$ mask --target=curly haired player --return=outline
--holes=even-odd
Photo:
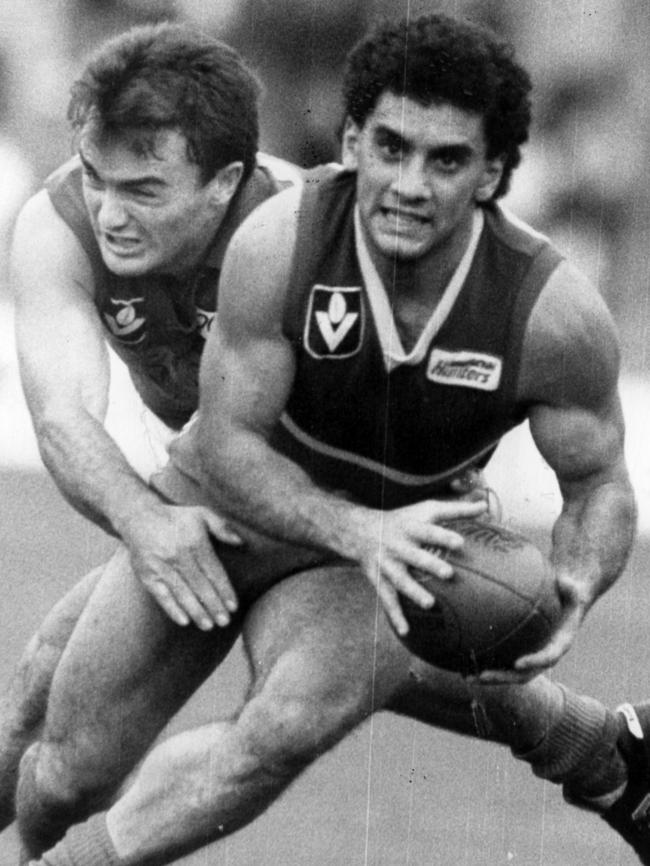
[[[645,714],[616,714],[539,676],[568,650],[589,608],[620,574],[633,539],[634,504],[622,454],[623,426],[616,389],[618,357],[612,323],[596,293],[544,238],[512,220],[495,201],[505,190],[527,133],[529,80],[509,51],[486,32],[439,15],[382,27],[354,49],[347,70],[343,169],[325,168],[298,192],[284,192],[255,211],[233,238],[222,273],[219,320],[203,353],[199,420],[171,447],[172,462],[153,482],[170,501],[214,505],[236,523],[244,548],[218,546],[227,572],[245,602],[278,577],[287,578],[257,601],[243,628],[254,680],[248,702],[237,716],[170,739],[148,754],[130,789],[107,811],[70,831],[37,862],[51,866],[164,863],[242,826],[262,811],[308,763],[379,707],[475,735],[474,702],[483,704],[487,737],[508,744],[541,776],[564,784],[569,796],[598,809],[647,857],[647,842],[628,831],[643,785],[628,779],[628,746]],[[394,633],[406,630],[398,593],[431,605],[408,572],[415,566],[443,580],[450,576],[442,560],[423,546],[460,543],[435,524],[453,505],[453,482],[466,468],[484,464],[503,433],[527,417],[536,443],[558,477],[565,505],[554,527],[552,558],[564,604],[563,622],[545,648],[474,685],[413,659]],[[19,815],[25,840],[34,855],[70,821],[97,807],[115,791],[105,780],[120,757],[129,766],[151,743],[149,715],[169,713],[169,694],[178,687],[185,696],[209,669],[209,641],[179,634],[124,569],[104,573],[60,664],[42,740],[28,753],[19,792]],[[80,689],[69,673],[98,664],[91,695],[84,695],[84,714],[95,720],[101,707],[130,720],[127,753],[96,750],[69,706],[79,707]],[[155,681],[144,701],[128,687],[147,675]],[[388,616],[376,616],[375,591]],[[164,684],[157,663],[164,647]]]

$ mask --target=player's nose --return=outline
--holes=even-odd
[[[402,161],[393,183],[393,190],[403,199],[417,200],[428,199],[431,194],[430,180],[423,159],[412,157]]]
[[[128,222],[129,216],[121,196],[117,192],[107,189],[102,192],[99,202],[97,213],[98,224],[102,230],[111,231],[124,227]]]

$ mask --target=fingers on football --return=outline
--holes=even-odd
[[[544,648],[535,653],[521,657],[515,663],[515,670],[523,672],[534,670],[538,673],[555,665],[569,650],[575,638],[580,622],[580,612],[576,609],[564,621]]]
[[[390,622],[398,635],[404,636],[408,633],[409,627],[399,602],[399,598],[394,586],[386,581],[380,579],[377,588],[378,595]]]
[[[397,592],[401,593],[409,598],[417,605],[423,608],[431,608],[435,602],[434,596],[410,575],[409,571],[402,563],[385,561],[382,565],[383,580],[380,579],[380,586],[387,582],[397,600]]]
[[[422,548],[417,548],[411,552],[409,559],[409,565],[413,568],[421,571],[443,580],[453,578],[453,567],[447,562],[433,552]]]
[[[429,523],[422,523],[411,528],[410,533],[410,537],[419,545],[435,547],[441,547],[453,550],[457,550],[464,545],[464,539],[462,535],[452,530]]]
[[[440,501],[438,500],[431,502],[432,508],[432,515],[430,519],[435,520],[446,520],[464,517],[474,517],[483,514],[487,509],[487,503],[485,499],[475,501],[459,500]]]

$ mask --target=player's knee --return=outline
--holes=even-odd
[[[90,756],[86,756],[81,745],[75,742],[59,742],[37,741],[27,749],[21,760],[19,772],[17,804],[19,820],[23,811],[40,815],[59,813],[76,817],[85,815],[91,809],[103,803],[114,792],[115,786],[112,779],[106,777],[101,766],[96,765]]]
[[[63,835],[67,827],[88,817],[96,806],[79,785],[73,774],[69,773],[65,764],[59,759],[56,750],[38,741],[27,749],[21,760],[16,798],[16,817],[21,837],[31,855],[51,848]]]
[[[35,806],[39,810],[57,806],[72,807],[83,795],[73,773],[69,772],[64,762],[60,760],[56,750],[41,742],[37,742],[31,745],[26,751],[21,760],[19,773],[18,796],[19,818],[22,808],[30,810]]]

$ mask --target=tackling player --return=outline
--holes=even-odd
[[[237,538],[211,509],[170,506],[146,484],[147,475],[167,460],[167,445],[197,407],[199,359],[215,312],[217,283],[227,242],[239,224],[259,203],[300,177],[297,169],[280,161],[257,154],[259,83],[232,48],[183,25],[167,24],[133,29],[102,46],[73,87],[68,114],[78,142],[78,155],[57,170],[23,209],[16,226],[11,256],[20,372],[43,460],[65,497],[83,514],[123,540],[134,573],[169,617],[181,626],[191,622],[204,630],[228,624],[238,602],[208,536],[236,544]],[[98,568],[58,604],[32,642],[3,706],[0,722],[0,827],[14,819],[13,777],[21,754],[41,722],[49,684],[59,656],[102,570]],[[110,374],[107,342],[126,364],[142,402],[130,419],[132,431],[137,431],[146,455],[137,473],[105,429]]]
[[[572,797],[599,810],[647,858],[647,840],[635,833],[632,813],[648,780],[628,779],[631,736],[643,730],[634,711],[618,715],[537,675],[567,652],[588,609],[622,572],[634,535],[634,503],[623,457],[623,425],[617,393],[618,354],[611,319],[594,289],[542,238],[511,219],[496,203],[516,166],[529,123],[527,76],[505,48],[483,31],[440,15],[380,28],[352,52],[346,82],[345,170],[326,169],[301,191],[284,193],[258,209],[237,233],[225,261],[218,323],[203,359],[200,421],[173,447],[173,462],[155,482],[171,500],[215,503],[237,522],[246,548],[222,548],[229,575],[245,598],[265,580],[305,568],[307,550],[329,564],[292,576],[260,600],[244,628],[254,681],[249,701],[238,716],[171,739],[149,754],[129,791],[105,814],[74,829],[38,863],[49,866],[165,862],[236,829],[264,809],[303,767],[381,706],[465,733],[475,733],[474,700],[481,698],[489,738],[507,743],[543,777],[562,783]],[[514,671],[489,674],[474,686],[412,658],[394,633],[405,628],[397,592],[419,593],[408,571],[417,566],[444,580],[449,575],[438,558],[422,548],[445,537],[434,523],[444,512],[454,478],[469,466],[483,464],[504,432],[527,417],[537,445],[558,476],[565,504],[553,532],[552,558],[565,611],[563,623],[545,649],[516,663]],[[65,704],[76,692],[68,677],[68,694],[54,689],[46,734],[24,781],[24,825],[33,830],[68,804],[47,802],[48,780],[65,771],[72,800],[88,794],[82,762],[71,770]],[[105,574],[89,607],[101,625],[117,586],[130,603],[116,626],[124,637],[145,625],[156,638],[160,622],[133,580]],[[119,694],[132,670],[148,664],[127,650],[103,672],[94,701],[105,706],[107,693]],[[92,652],[110,656],[114,633],[108,625],[93,636],[74,636],[62,665],[69,668]],[[132,721],[160,708],[160,700],[139,709],[124,701]],[[377,618],[373,602],[376,587],[388,616]],[[199,668],[186,645],[175,656]]]

